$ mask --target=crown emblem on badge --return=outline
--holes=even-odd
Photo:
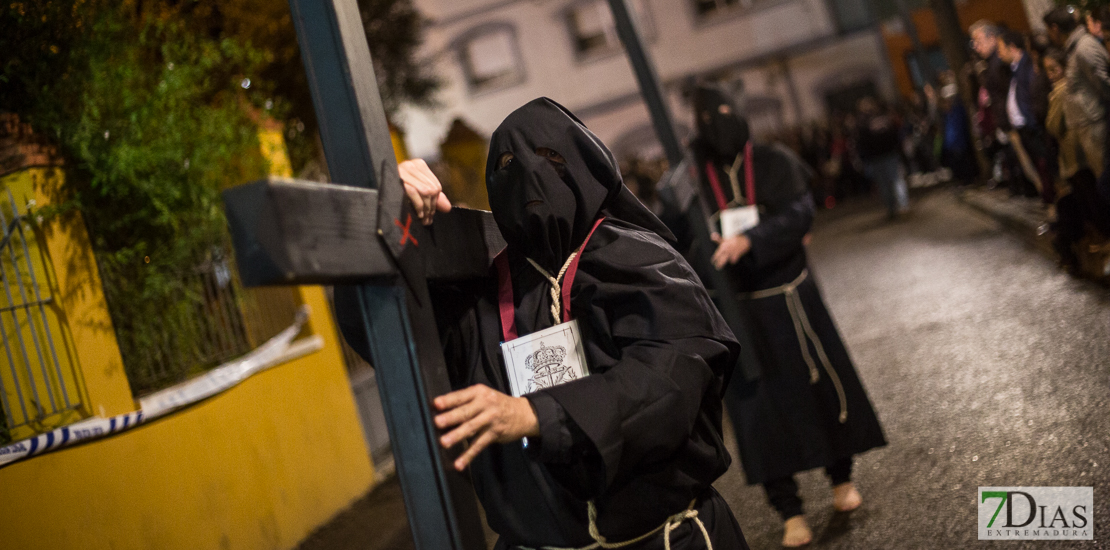
[[[532,377],[528,380],[528,392],[554,386],[577,378],[572,367],[562,364],[566,356],[566,349],[562,346],[545,346],[541,340],[539,349],[528,356],[525,360],[525,367],[533,373]]]
[[[554,365],[560,365],[566,357],[566,352],[564,347],[560,346],[549,347],[544,345],[542,341],[540,343],[540,349],[534,352],[525,359],[525,365],[529,370],[533,370]]]

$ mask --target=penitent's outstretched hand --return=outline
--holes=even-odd
[[[722,238],[718,233],[712,233],[711,238],[718,246],[711,259],[712,263],[716,269],[721,270],[728,264],[736,264],[742,256],[750,251],[751,247],[751,242],[749,238],[743,234],[727,238]]]
[[[530,402],[524,397],[513,397],[484,385],[479,384],[437,397],[434,401],[435,408],[441,412],[434,419],[437,428],[444,430],[455,427],[439,439],[445,449],[470,438],[470,446],[453,464],[458,471],[464,470],[477,454],[492,443],[508,443],[529,436],[539,436],[539,423]]]
[[[449,212],[452,207],[450,202],[442,192],[442,185],[423,159],[410,159],[398,164],[399,173],[404,185],[406,194],[412,203],[420,219],[424,225],[430,225],[437,210],[441,212]]]

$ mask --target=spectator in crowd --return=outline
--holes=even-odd
[[[1067,53],[1060,50],[1052,50],[1045,54],[1045,72],[1052,83],[1052,91],[1049,95],[1048,115],[1045,122],[1046,129],[1057,139],[1059,152],[1059,178],[1057,185],[1055,236],[1052,240],[1052,246],[1060,256],[1060,266],[1072,273],[1078,273],[1080,269],[1079,243],[1087,233],[1088,223],[1105,237],[1110,235],[1110,204],[1100,196],[1094,187],[1094,176],[1079,146],[1075,131],[1069,126],[1068,114],[1077,108],[1068,104],[1075,99],[1068,91],[1067,72]]]
[[[1042,124],[1047,106],[1047,87],[1041,74],[1035,69],[1032,58],[1025,49],[1023,36],[1016,31],[1008,30],[1001,33],[997,49],[997,56],[1010,66],[1011,76],[1006,98],[1005,109],[1010,128],[1009,135],[1011,144],[1020,162],[1024,176],[1011,177],[1011,194],[1018,196],[1036,196],[1038,190],[1047,204],[1052,204],[1052,179],[1048,173],[1048,149]]]
[[[989,139],[994,154],[991,159],[994,174],[998,183],[1009,180],[1016,161],[1015,156],[1006,133],[1010,128],[1006,111],[1006,103],[1011,77],[1010,65],[999,58],[998,51],[999,37],[1003,31],[999,26],[989,20],[979,20],[969,28],[972,48],[984,62],[979,73],[982,93],[979,104],[985,112],[984,116],[989,116],[991,135]]]
[[[973,86],[976,101],[972,129],[978,140],[984,155],[990,164],[990,187],[1006,179],[1003,173],[1005,167],[1003,163],[1005,145],[998,140],[998,126],[994,116],[990,94],[987,84],[987,73],[988,65],[986,61],[978,60],[973,63],[968,75],[969,81]]]
[[[951,170],[953,178],[959,185],[969,185],[978,174],[978,169],[968,129],[969,122],[967,112],[959,96],[957,86],[953,81],[941,87],[939,109],[943,118],[943,135],[941,151],[941,164]]]
[[[1067,53],[1065,78],[1067,94],[1071,97],[1065,104],[1065,117],[1069,131],[1075,132],[1074,137],[1078,146],[1096,177],[1102,173],[1106,139],[1106,102],[1110,101],[1110,57],[1100,41],[1090,34],[1085,27],[1079,25],[1073,14],[1063,7],[1058,7],[1047,13],[1043,18],[1049,38],[1053,44],[1064,49]]]
[[[928,174],[935,171],[938,166],[934,155],[937,124],[939,114],[937,101],[931,85],[926,84],[924,91],[915,93],[907,106],[904,118],[905,124],[903,148],[909,167],[910,173]]]
[[[1102,9],[1086,12],[1083,17],[1087,31],[1091,35],[1101,42],[1104,42],[1104,28],[1102,20],[1097,13]]]
[[[830,130],[829,151],[829,160],[823,168],[834,179],[838,196],[851,196],[865,194],[870,191],[870,183],[862,174],[857,152],[857,147],[853,137],[855,122],[854,114],[834,115],[832,126]]]
[[[1106,164],[1110,164],[1110,154],[1104,154],[1104,166],[1101,174],[1098,179],[1097,188],[1102,200],[1110,203],[1110,170],[1107,170]],[[1101,6],[1096,12],[1099,23],[1102,33],[1100,37],[1105,45],[1108,41],[1110,37],[1110,6]],[[1110,148],[1110,142],[1106,145]]]
[[[888,218],[892,219],[908,211],[908,194],[900,152],[899,125],[888,109],[884,108],[874,97],[865,97],[859,101],[859,117],[857,123],[857,142],[858,154],[864,165],[866,174],[878,187],[888,212]]]
[[[1050,93],[1048,111],[1046,117],[1046,129],[1058,142],[1058,179],[1056,187],[1056,218],[1053,245],[1060,258],[1061,265],[1070,272],[1077,272],[1080,264],[1075,248],[1084,231],[1081,210],[1081,205],[1077,204],[1077,196],[1071,194],[1072,183],[1078,178],[1091,178],[1090,171],[1084,164],[1084,159],[1079,155],[1073,131],[1069,131],[1065,120],[1066,104],[1070,99],[1066,89],[1065,71],[1067,55],[1062,50],[1054,49],[1045,53],[1044,64],[1045,72],[1053,87]],[[1086,174],[1078,174],[1083,169]]]
[[[993,117],[997,121],[1005,120],[1005,101],[1008,90],[1011,73],[1009,66],[998,57],[997,50],[1001,31],[997,25],[987,20],[979,20],[970,27],[969,31],[972,38],[971,43],[974,50],[985,63],[983,74],[983,86],[987,92]]]

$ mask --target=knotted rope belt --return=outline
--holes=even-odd
[[[707,550],[713,550],[711,539],[703,522],[698,517],[698,512],[694,509],[696,498],[681,512],[669,516],[665,522],[654,529],[635,538],[619,542],[610,542],[599,533],[596,524],[597,510],[592,500],[588,502],[589,535],[596,541],[588,546],[571,548],[543,546],[537,550],[581,550],[616,549],[631,545],[649,538],[663,531],[665,550],[670,550],[670,536],[672,531],[688,519],[692,519],[700,529],[706,542]],[[528,547],[518,546],[519,550],[536,550]]]
[[[838,419],[843,425],[847,420],[847,408],[846,397],[840,380],[827,356],[819,339],[810,325],[803,303],[796,289],[808,276],[808,269],[803,269],[797,278],[786,284],[753,292],[737,294],[740,298],[754,300],[780,295],[784,295],[793,324],[803,358],[809,368],[811,385],[817,383],[819,379],[819,373],[814,360],[809,350],[807,339],[812,342],[820,360],[835,388],[839,399],[840,411]]]

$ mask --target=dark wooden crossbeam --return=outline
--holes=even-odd
[[[398,276],[397,264],[378,232],[378,191],[372,189],[279,178],[270,178],[226,190],[224,197],[242,280],[246,286],[300,284],[350,284],[388,281]],[[402,223],[400,238],[414,244],[421,250],[425,279],[439,281],[483,277],[487,275],[494,256],[506,246],[490,212],[455,207],[450,213],[437,213],[433,226],[417,229],[418,219],[408,221],[410,235],[406,237]]]

